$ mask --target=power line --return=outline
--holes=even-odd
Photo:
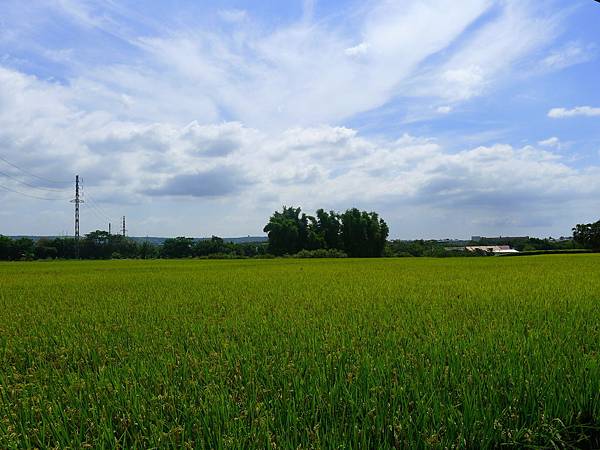
[[[46,188],[33,185],[21,180],[14,176],[5,172],[1,171],[0,170],[0,174],[12,179],[24,185],[32,188],[41,190],[55,193],[63,191],[63,190],[67,188]]]
[[[93,207],[89,202],[89,198],[87,199],[88,201],[87,206],[89,207],[89,211],[102,223],[106,222],[107,218],[100,214],[98,210]]]
[[[96,212],[96,215],[102,216],[102,220],[106,220],[111,221],[111,216],[108,214],[106,212],[88,193],[85,193],[85,197],[87,200],[88,204],[91,208],[91,210]],[[82,198],[84,195],[83,179],[80,179],[81,192]]]
[[[51,180],[34,174],[28,171],[13,163],[1,156],[0,155],[0,160],[4,161],[4,162],[28,175],[43,181],[54,184],[71,184],[72,181],[61,181]]]
[[[97,209],[96,210],[107,219],[111,219],[111,215],[107,213],[106,212],[99,204],[98,202],[93,199],[90,195],[86,193],[86,199],[90,202],[87,204]]]
[[[54,198],[46,197],[42,197],[25,193],[2,185],[0,185],[0,188],[4,189],[4,190],[28,197],[40,200],[55,201],[62,201],[67,200],[71,197]]]

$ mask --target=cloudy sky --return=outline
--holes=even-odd
[[[251,1],[43,0],[2,0],[0,7],[0,234],[72,234],[72,192],[75,173],[83,178],[82,233],[114,224],[126,214],[130,235],[258,236],[272,211],[284,205],[341,210],[354,206],[379,212],[389,223],[392,237],[461,238],[473,235],[568,235],[573,224],[600,219],[600,4],[591,0],[360,0]]]

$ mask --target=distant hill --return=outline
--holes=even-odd
[[[245,243],[263,243],[268,242],[268,238],[265,236],[248,236],[244,237],[235,237],[223,238],[224,241],[238,244]],[[146,241],[151,243],[155,245],[160,245],[168,238],[164,237],[145,237],[127,236],[131,239],[137,242],[142,242]],[[8,236],[13,239],[28,238],[37,241],[43,238],[48,239],[52,239],[66,236]],[[193,238],[197,241],[211,239],[209,238]]]

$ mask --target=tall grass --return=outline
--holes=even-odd
[[[600,257],[596,255],[560,255],[523,258],[213,261],[141,261],[22,263],[0,264],[0,448],[56,447],[133,448],[389,448],[600,447]]]

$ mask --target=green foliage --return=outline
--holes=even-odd
[[[373,257],[382,256],[385,245],[389,232],[387,225],[382,219],[379,219],[378,214],[374,212],[368,213],[354,208],[347,211],[340,216],[341,224],[341,237],[346,253],[352,257]]]
[[[339,215],[333,211],[327,213],[322,209],[316,210],[316,218],[313,219],[313,226],[315,234],[320,237],[317,239],[322,242],[321,248],[332,249],[339,249],[343,248],[343,243],[341,237],[341,224]]]
[[[132,239],[119,235],[110,234],[104,231],[97,230],[88,234],[80,240],[78,253],[77,242],[72,238],[57,238],[53,239],[41,238],[35,243],[29,239],[22,239],[16,240],[0,235],[0,260],[49,259],[76,259],[79,255],[79,259],[139,259],[204,257],[229,259],[233,258],[254,257],[265,255],[266,251],[266,243],[237,243],[226,242],[221,238],[214,236],[210,239],[197,239],[182,237],[166,240],[162,246],[157,246],[147,241],[138,242]]]
[[[0,236],[0,260],[10,260],[11,253],[11,249],[13,244],[13,240],[11,238],[1,235]]]
[[[84,259],[114,259],[117,254],[119,258],[134,258],[138,257],[138,245],[133,241],[121,235],[110,234],[105,231],[97,230],[86,235],[80,242],[80,257]]]
[[[411,241],[394,240],[387,243],[386,256],[404,257],[407,256],[419,257],[423,256],[436,257],[459,256],[459,254],[445,250],[444,245],[436,241],[417,240]]]
[[[194,252],[194,239],[185,237],[178,237],[174,238],[165,240],[162,246],[160,255],[165,258],[185,258],[193,256]]]
[[[271,217],[268,224],[263,228],[269,238],[269,252],[275,255],[295,254],[302,250],[335,249],[342,251],[353,257],[375,257],[382,256],[389,231],[386,222],[373,212],[370,213],[353,208],[342,214],[332,212],[328,213],[321,209],[316,212],[316,217],[306,215],[298,208],[284,206],[282,212],[276,211]]]
[[[25,238],[13,239],[0,235],[0,259],[12,261],[29,260],[33,259],[35,256],[35,245],[32,239]]]
[[[349,256],[344,252],[337,249],[318,249],[316,250],[302,250],[295,255],[294,256],[298,258],[346,258]]]
[[[574,240],[563,238],[556,240],[551,238],[519,237],[500,237],[496,238],[484,238],[479,241],[472,242],[473,245],[508,245],[519,251],[555,250],[568,250],[580,248]]]
[[[600,220],[594,223],[584,224],[580,224],[576,225],[573,229],[573,239],[577,242],[586,247],[595,250],[600,251]]]
[[[515,258],[335,260],[149,261],[74,261],[49,264],[0,263],[0,448],[366,448],[600,448],[600,254]]]
[[[301,213],[301,208],[288,207],[284,206],[282,212],[275,211],[269,220],[268,224],[264,227],[263,231],[268,234],[269,240],[269,252],[275,255],[293,254],[301,250],[309,247],[308,232],[308,226],[309,220],[305,213]]]
[[[55,259],[58,255],[58,251],[56,247],[54,247],[52,241],[46,238],[42,238],[35,243],[34,251],[34,255],[36,259]]]

